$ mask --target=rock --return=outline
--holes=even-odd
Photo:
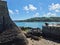
[[[29,37],[30,34],[36,36],[40,37],[42,34],[41,30],[33,29],[35,30],[31,29],[33,30],[28,31],[26,35],[28,35]]]
[[[27,33],[24,35],[28,38],[32,37],[30,36],[32,35]]]
[[[16,25],[11,19],[8,12],[7,3],[6,1],[0,1],[0,12],[4,12],[2,13],[0,13],[0,26],[1,24],[0,31],[0,44],[3,45],[13,45],[11,44],[18,45],[28,45],[28,42],[24,34],[22,32],[20,27],[19,29]]]
[[[27,38],[30,38],[35,40],[39,40],[41,35],[42,35],[41,30],[38,30],[34,29],[33,31],[33,29],[29,31],[25,34]]]
[[[40,37],[32,35],[31,34],[31,39],[38,40],[40,40]]]
[[[40,30],[32,30],[32,35],[34,35],[40,37],[42,33],[41,32]]]

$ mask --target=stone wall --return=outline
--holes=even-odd
[[[43,26],[42,28],[42,32],[44,36],[48,37],[57,38],[55,39],[60,39],[60,27],[56,26]]]

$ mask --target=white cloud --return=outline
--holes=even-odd
[[[19,14],[19,10],[15,10],[16,14]]]
[[[24,7],[24,10],[28,11],[29,10],[34,11],[38,9],[34,6],[35,5],[30,4],[29,5]]]
[[[29,10],[28,6],[26,6],[25,5],[24,10]]]
[[[12,14],[14,14],[14,11],[10,9],[9,8],[9,13]]]
[[[53,13],[49,12],[49,13],[42,15],[45,17],[56,17],[57,16],[56,13]]]
[[[60,10],[55,10],[55,12],[60,12]]]
[[[9,9],[9,14],[15,15],[13,14],[19,14],[19,10],[17,10],[17,9],[13,11],[14,10]]]
[[[29,4],[29,9],[33,11],[37,9],[36,7],[31,4]]]
[[[39,17],[39,13],[36,13],[32,16],[36,17]]]
[[[49,10],[52,11],[52,10],[56,12],[60,12],[60,4],[59,3],[55,4],[53,3],[49,6]]]

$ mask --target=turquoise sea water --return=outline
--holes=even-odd
[[[23,27],[27,27],[38,28],[42,28],[42,25],[45,25],[43,24],[47,22],[19,22],[15,22],[17,26]],[[48,22],[50,24],[54,24],[59,23],[60,25],[60,22]]]

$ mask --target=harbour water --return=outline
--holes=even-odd
[[[15,22],[16,25],[20,27],[27,27],[38,28],[42,28],[42,25],[45,25],[43,24],[47,22]],[[53,24],[58,24],[56,23],[60,24],[60,22],[48,22],[46,23]]]

